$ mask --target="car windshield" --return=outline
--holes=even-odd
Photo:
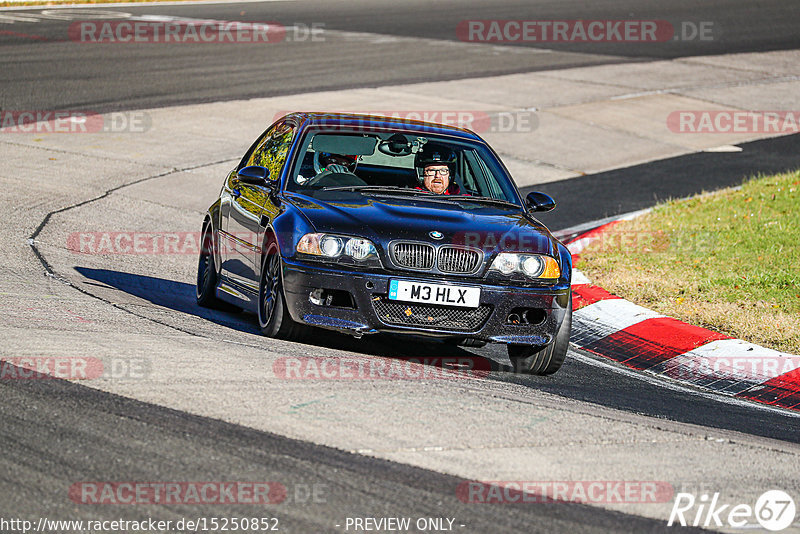
[[[308,133],[303,140],[298,155],[298,161],[287,185],[286,190],[313,195],[319,191],[345,190],[377,195],[411,195],[419,197],[438,197],[497,204],[510,203],[519,206],[519,198],[509,177],[494,155],[482,144],[438,136],[407,132],[387,132],[351,133],[319,131]]]

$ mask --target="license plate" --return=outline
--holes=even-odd
[[[389,291],[389,299],[393,300],[474,308],[479,306],[481,288],[406,281],[400,280],[390,280]]]

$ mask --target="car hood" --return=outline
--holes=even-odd
[[[525,214],[521,209],[466,201],[462,202],[451,199],[434,200],[417,197],[381,196],[342,191],[328,193],[320,192],[314,197],[297,194],[286,194],[286,200],[303,213],[318,232],[327,232],[365,237],[377,244],[399,239],[429,242],[436,244],[450,243],[479,248],[487,252],[502,251],[543,253],[558,257],[555,240],[547,229],[538,221]],[[431,232],[443,234],[436,240]]]

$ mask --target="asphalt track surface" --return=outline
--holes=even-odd
[[[532,506],[477,506],[459,501],[455,491],[462,479],[400,464],[349,453],[110,395],[67,382],[14,381],[14,385],[1,384],[3,399],[0,410],[4,423],[0,443],[3,448],[0,513],[5,517],[38,517],[46,510],[47,517],[142,520],[152,516],[163,520],[212,515],[191,504],[163,507],[152,505],[137,506],[135,512],[121,511],[112,506],[90,505],[76,513],[75,504],[64,498],[64,489],[79,481],[105,480],[111,472],[117,481],[216,480],[281,481],[288,493],[285,502],[260,508],[255,515],[277,517],[283,532],[341,532],[332,525],[344,523],[345,517],[455,517],[463,532],[669,532],[662,522],[571,503],[551,503]],[[214,517],[253,517],[252,505],[213,505]],[[318,503],[308,497],[305,489],[316,486],[323,488]]]
[[[797,168],[800,148],[800,134],[739,144],[741,152],[730,153],[700,152],[585,176],[521,188],[524,194],[534,190],[544,192],[558,199],[556,209],[539,217],[551,229],[571,228],[587,222],[648,208],[658,202],[683,198],[707,191],[739,185],[747,178],[756,175],[786,172]]]
[[[298,2],[275,2],[235,4],[103,7],[102,11],[228,21],[274,21],[284,25],[323,25],[324,42],[313,42],[290,30],[283,42],[271,44],[173,44],[131,43],[98,44],[69,42],[68,28],[73,21],[98,19],[76,15],[67,20],[41,18],[34,22],[3,23],[3,16],[35,16],[41,9],[0,11],[0,108],[7,110],[44,109],[89,109],[96,111],[151,108],[187,103],[261,97],[324,90],[467,78],[600,64],[619,63],[736,52],[793,49],[800,47],[800,6],[795,2],[768,0],[756,3],[745,0],[680,1],[672,2],[621,0],[609,2],[555,1],[540,2],[476,1],[347,2],[339,0],[320,3]],[[663,20],[680,29],[682,23],[712,22],[711,40],[676,40],[652,43],[623,42],[494,44],[461,42],[456,31],[460,21],[477,19],[546,20]]]
[[[409,39],[375,47],[371,56],[352,53],[363,45],[342,34],[317,47],[277,46],[266,58],[261,51],[183,45],[167,48],[99,48],[0,34],[2,109],[124,109],[427,80],[440,80],[584,65],[727,52],[800,48],[796,3],[764,2],[756,9],[750,2],[650,3],[621,1],[599,6],[573,2],[552,2],[520,6],[516,3],[386,3],[378,13],[359,2],[314,4],[282,3],[117,8],[132,13],[156,13],[224,20],[276,20],[285,24],[323,22],[329,30],[395,35]],[[668,530],[663,522],[577,504],[524,507],[463,505],[453,491],[461,479],[432,471],[342,451],[129,399],[65,381],[0,381],[0,474],[0,517],[40,516],[43,511],[62,517],[117,518],[121,511],[102,506],[78,508],[64,497],[64,488],[79,480],[281,480],[290,488],[320,482],[327,486],[326,502],[272,508],[287,532],[335,531],[332,518],[351,516],[455,516],[473,532],[636,532]],[[522,403],[533,402],[505,386],[518,385],[601,408],[615,409],[670,424],[699,425],[727,438],[774,439],[791,445],[800,442],[798,418],[741,404],[727,404],[691,391],[664,388],[573,356],[554,377],[538,378],[495,372],[475,394],[503,393]],[[654,201],[734,184],[752,172],[772,172],[796,166],[800,135],[745,144],[736,156],[702,153],[539,186],[559,199],[559,209],[541,219],[555,229],[653,205]],[[711,43],[670,43],[647,49],[622,44],[584,50],[578,45],[550,45],[551,53],[517,52],[502,54],[487,46],[466,57],[461,48],[436,47],[425,39],[455,41],[454,21],[472,18],[625,18],[634,17],[674,20],[715,20],[725,37]],[[87,280],[126,291],[165,309],[165,325],[181,324],[181,315],[196,315],[244,333],[254,333],[253,317],[197,310],[189,283],[170,286],[165,299],[165,279],[127,276],[113,270],[85,268],[81,273]],[[322,346],[356,354],[394,355],[395,340],[380,338],[360,343],[343,336],[334,336]],[[150,507],[124,512],[127,519],[158,515],[164,519],[197,515],[197,507]],[[67,22],[47,20],[24,26],[24,34],[62,40]],[[491,347],[484,352],[496,371],[503,371],[501,348]],[[217,506],[214,516],[250,514],[248,507]],[[635,188],[623,186],[631,176],[640,177]]]

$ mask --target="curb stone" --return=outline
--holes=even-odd
[[[582,272],[573,269],[573,319],[571,343],[584,350],[640,371],[674,380],[714,392],[793,410],[800,411],[800,356],[777,351],[683,322],[648,309],[621,298],[592,283]],[[558,233],[575,258],[590,243],[621,221],[631,219],[642,213],[637,212],[583,231],[566,231]]]

